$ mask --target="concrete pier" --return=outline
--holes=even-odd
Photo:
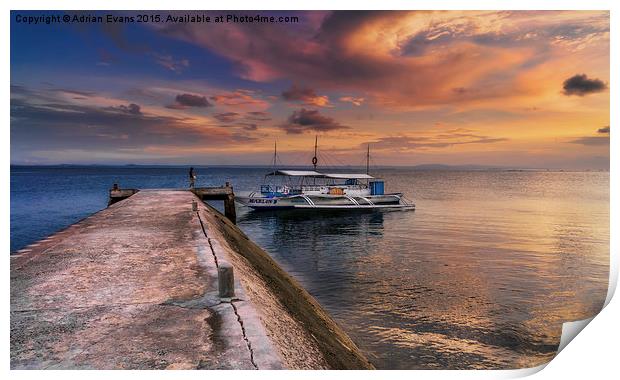
[[[114,184],[112,188],[109,191],[109,200],[108,205],[111,205],[115,203],[125,199],[133,195],[139,191],[136,189],[123,189],[119,188],[118,184]]]
[[[309,295],[262,251],[247,239],[228,219],[201,201],[194,192],[183,190],[140,190],[70,227],[11,255],[11,369],[328,369],[332,368],[363,369],[373,368],[353,343]],[[218,285],[220,269],[234,271],[234,277],[226,279],[226,286],[234,288],[234,296],[221,298]]]
[[[197,197],[204,201],[211,200],[220,200],[224,201],[224,213],[227,218],[234,224],[236,224],[236,213],[233,188],[228,182],[222,187],[207,187],[197,188],[191,189]]]

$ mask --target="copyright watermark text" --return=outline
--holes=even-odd
[[[20,24],[39,25],[64,24],[102,24],[107,23],[120,24],[143,23],[169,24],[176,23],[300,23],[299,16],[264,15],[258,14],[217,14],[195,13],[151,13],[121,14],[62,14],[52,15],[44,14],[40,15],[20,14],[15,14],[15,22]]]

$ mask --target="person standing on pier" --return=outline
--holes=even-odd
[[[196,188],[195,187],[195,185],[196,175],[193,167],[190,167],[189,174],[189,179],[190,183],[189,185],[190,189]]]

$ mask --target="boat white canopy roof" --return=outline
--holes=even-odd
[[[297,176],[318,177],[325,177],[325,175],[321,173],[314,171],[291,170],[290,170],[277,170],[273,172],[272,172],[266,175],[283,176]]]
[[[332,173],[326,174],[315,171],[307,170],[277,170],[266,174],[272,176],[284,176],[307,177],[321,178],[344,179],[373,179],[375,178],[367,174],[361,173]]]
[[[351,173],[337,173],[333,174],[331,173],[329,174],[325,174],[323,175],[327,178],[344,179],[373,179],[375,178],[367,174],[359,173],[361,174]]]

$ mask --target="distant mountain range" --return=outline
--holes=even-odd
[[[507,166],[476,165],[472,164],[458,165],[436,164],[421,164],[412,166],[374,166],[371,170],[407,168],[412,170],[429,171],[521,171],[556,170],[563,171],[560,169],[532,168],[511,167]],[[265,165],[201,165],[179,164],[172,164],[168,165],[162,164],[126,164],[122,165],[104,164],[66,164],[44,165],[26,165],[12,164],[11,167],[55,167],[59,168],[64,167],[86,167],[90,168],[99,167],[106,167],[110,168],[119,167],[129,168],[133,167],[140,168],[174,168],[194,166],[196,168],[219,168],[258,168],[271,169],[273,166]],[[337,168],[353,171],[365,171],[366,167],[354,166],[340,166]],[[293,166],[279,166],[280,168],[297,169],[308,169],[308,166]],[[322,167],[317,170],[329,170],[334,169],[337,167]]]
[[[435,164],[422,164],[413,166],[412,168],[418,170],[461,170],[505,170],[516,169],[516,168],[496,166],[478,165],[457,165]]]

